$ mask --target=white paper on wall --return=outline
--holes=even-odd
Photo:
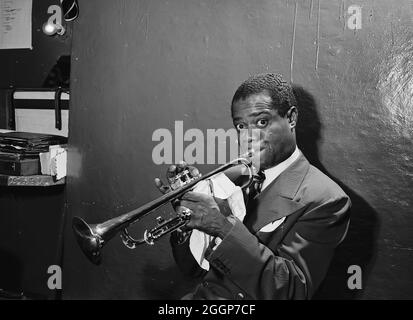
[[[32,0],[0,0],[0,49],[32,49]]]

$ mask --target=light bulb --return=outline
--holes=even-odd
[[[42,28],[44,33],[49,36],[53,35],[57,32],[57,28],[56,25],[52,24],[47,22],[48,23],[44,23]]]
[[[65,29],[62,25],[58,24],[50,23],[51,22],[48,22],[44,23],[42,28],[44,33],[49,36],[51,36],[57,33],[57,34],[62,35],[64,34],[66,30]]]

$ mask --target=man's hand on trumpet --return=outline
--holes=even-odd
[[[232,223],[225,217],[217,203],[216,198],[212,196],[194,192],[189,192],[183,195],[177,210],[183,210],[186,208],[191,210],[191,218],[186,226],[190,229],[197,229],[213,236],[219,236],[222,240],[232,227]],[[221,199],[223,207],[225,201]]]
[[[187,224],[182,228],[181,233],[178,237],[182,240],[183,239],[190,235],[190,230],[197,229],[213,236],[218,236],[222,239],[228,233],[232,226],[231,222],[225,217],[230,215],[231,211],[226,200],[203,194],[194,192],[188,192],[179,200],[177,200],[172,204],[178,213],[188,209],[191,211],[191,218]],[[202,177],[197,167],[189,166],[183,161],[182,161],[176,165],[172,165],[168,168],[166,176],[169,183],[174,181],[176,176],[184,170],[188,170],[191,177]],[[162,194],[168,193],[171,189],[170,185],[166,185],[159,178],[155,178],[155,184]]]
[[[166,177],[168,181],[168,184],[164,184],[160,178],[155,178],[155,183],[156,187],[160,190],[161,193],[165,194],[172,190],[170,185],[176,180],[176,176],[185,170],[188,170],[189,172],[190,177],[197,178],[201,177],[202,176],[198,169],[197,168],[193,166],[189,166],[183,161],[182,161],[178,163],[179,164],[169,166],[168,171],[167,169]]]

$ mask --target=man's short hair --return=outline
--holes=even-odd
[[[241,84],[235,92],[231,105],[240,100],[244,100],[251,95],[261,93],[267,91],[272,100],[272,107],[277,110],[279,115],[283,117],[285,116],[290,107],[297,105],[295,96],[294,95],[292,87],[287,81],[285,81],[281,75],[273,73],[266,73],[252,76]]]

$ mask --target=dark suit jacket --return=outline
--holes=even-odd
[[[247,213],[244,223],[237,219],[232,229],[215,250],[208,250],[205,256],[210,263],[210,268],[208,272],[200,268],[189,250],[189,241],[177,245],[171,237],[173,255],[179,267],[185,274],[203,278],[202,283],[186,298],[201,299],[310,299],[326,275],[335,248],[345,237],[349,223],[350,199],[338,185],[316,168],[310,165],[305,156],[301,156],[279,176],[258,196],[255,207]],[[258,231],[264,226],[283,217],[287,218],[274,232],[265,233]]]

